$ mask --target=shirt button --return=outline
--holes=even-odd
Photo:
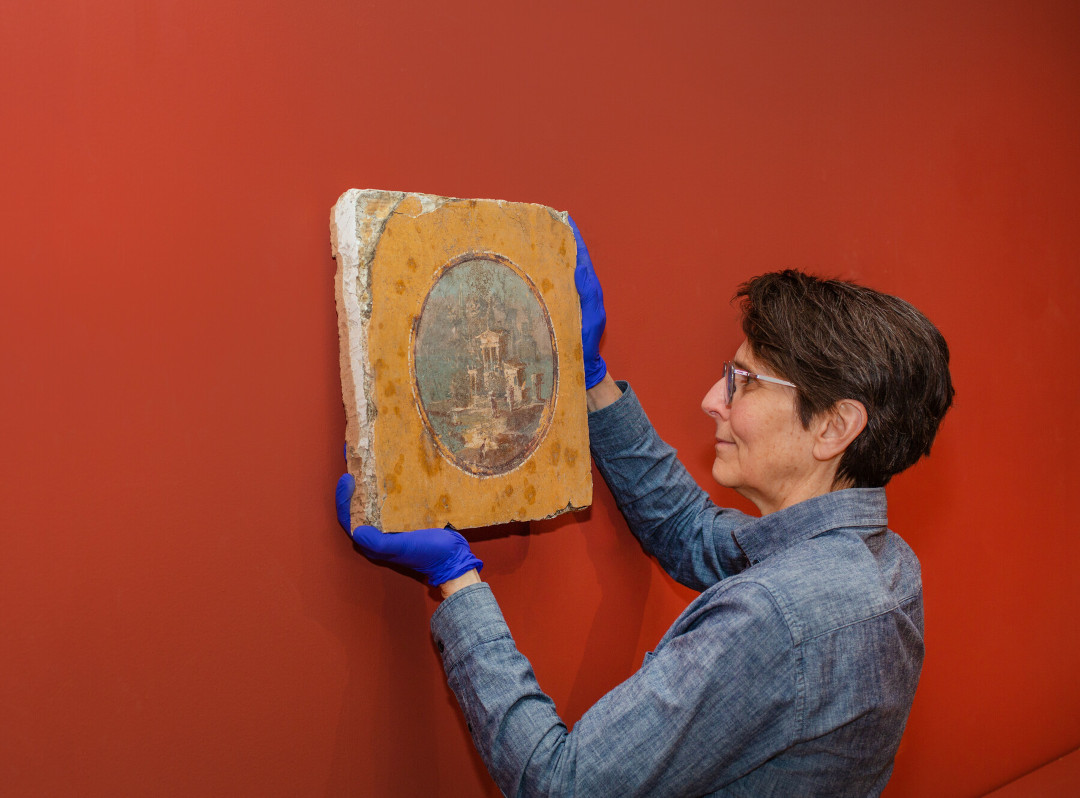
[[[467,722],[467,726],[470,733],[473,733],[473,727],[470,721],[468,724]]]
[[[443,653],[445,647],[443,641],[439,640],[437,642],[437,646],[440,653]]]

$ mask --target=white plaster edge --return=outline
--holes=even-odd
[[[375,483],[374,417],[369,413],[370,404],[368,397],[374,378],[367,355],[368,326],[371,312],[370,265],[386,220],[403,197],[404,193],[373,190],[349,189],[340,196],[333,210],[333,236],[332,247],[339,264],[342,296],[345,314],[346,342],[355,406],[356,429],[352,431],[354,450],[361,463],[363,485],[374,487]],[[363,492],[363,516],[365,523],[379,525],[380,516],[376,490],[368,489]]]

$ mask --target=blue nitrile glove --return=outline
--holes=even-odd
[[[465,538],[455,531],[444,529],[425,529],[409,532],[385,534],[370,525],[351,528],[350,502],[355,489],[355,482],[352,474],[345,474],[338,481],[335,493],[338,521],[365,555],[371,559],[388,561],[411,569],[426,576],[429,585],[437,586],[463,575],[473,569],[481,570],[484,563],[473,555]]]
[[[577,245],[577,255],[575,273],[575,281],[580,303],[582,320],[582,336],[585,382],[586,389],[592,388],[602,380],[607,373],[606,365],[599,353],[599,344],[606,322],[602,288],[594,271],[588,251],[579,229],[573,219],[568,215],[569,223],[574,233]]]

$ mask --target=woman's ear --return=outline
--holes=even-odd
[[[863,430],[867,423],[867,413],[863,403],[853,399],[842,399],[821,415],[818,427],[818,432],[813,451],[815,458],[822,461],[830,460],[841,455]]]

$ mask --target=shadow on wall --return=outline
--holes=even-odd
[[[633,538],[611,495],[594,473],[595,485],[592,507],[580,513],[533,523],[536,532],[559,531],[562,526],[581,521],[600,521],[589,524],[584,536],[586,551],[600,589],[601,598],[591,623],[575,680],[565,706],[559,710],[569,728],[604,695],[637,670],[641,663],[637,649],[648,595],[653,563]]]
[[[432,608],[423,589],[411,578],[404,578],[392,568],[371,566],[358,554],[353,594],[358,596],[356,605],[349,608],[358,620],[350,627],[351,637],[342,642],[350,653],[347,680],[342,696],[336,741],[325,795],[433,795],[439,792],[438,768],[429,763],[413,768],[398,768],[391,774],[371,760],[390,751],[404,751],[416,746],[416,714],[402,708],[432,707],[443,699],[436,681],[424,676],[430,671],[433,654],[428,622]]]

